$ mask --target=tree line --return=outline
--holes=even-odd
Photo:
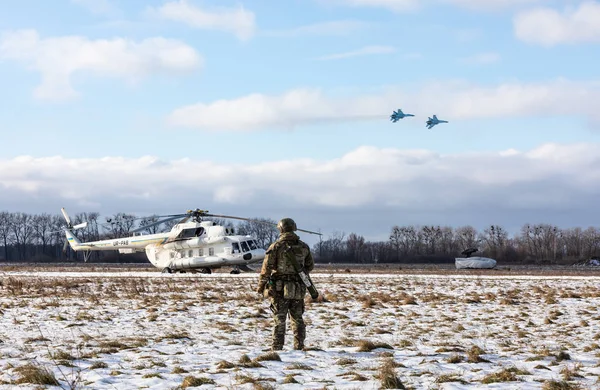
[[[400,263],[453,262],[456,257],[465,257],[460,253],[469,248],[477,248],[478,252],[472,255],[494,258],[500,262],[517,263],[552,264],[569,263],[600,257],[600,229],[593,227],[583,229],[579,227],[563,229],[550,224],[524,224],[518,233],[511,235],[502,226],[492,225],[480,231],[470,226],[466,226],[455,228],[447,226],[393,226],[387,241],[369,242],[362,236],[352,233],[347,236],[343,233],[335,233],[330,238],[315,245],[315,253],[323,262],[380,263]]]
[[[30,214],[22,212],[13,212],[1,211],[0,216],[0,260],[7,261],[30,262],[45,262],[79,260],[83,257],[81,253],[74,253],[67,244],[64,230],[66,226],[66,222],[62,214]],[[99,212],[82,212],[69,217],[73,226],[87,221],[87,227],[72,232],[81,242],[111,239],[121,237],[131,236],[134,230],[141,229],[137,234],[153,234],[170,230],[181,220],[171,220],[160,223],[161,218],[156,215],[141,218],[125,213],[118,213],[101,219]],[[232,229],[238,234],[256,237],[260,246],[265,248],[275,241],[279,235],[276,225],[276,221],[257,217],[254,221],[244,221],[235,225],[229,220],[217,218],[204,218]],[[121,254],[116,251],[98,251],[93,253],[90,261],[101,262],[147,262],[145,253]]]
[[[478,255],[495,258],[500,262],[550,264],[579,261],[600,256],[600,231],[597,227],[563,229],[549,224],[525,224],[518,233],[511,235],[501,226],[492,225],[480,232],[471,226],[454,227],[444,226],[392,226],[388,240],[372,242],[355,233],[347,234],[336,232],[312,247],[315,258],[318,262],[351,263],[403,263],[426,262],[452,262],[465,249],[474,247],[479,249]],[[64,230],[66,223],[61,214],[32,214],[2,211],[0,215],[0,259],[7,261],[60,261],[81,259],[81,255],[74,252],[65,244]],[[73,226],[86,221],[88,226],[73,232],[83,242],[130,236],[134,230],[141,229],[139,234],[152,234],[170,230],[180,220],[172,220],[160,223],[160,217],[156,215],[140,218],[124,213],[118,213],[101,219],[99,212],[82,212],[71,217]],[[253,220],[234,223],[229,219],[205,218],[233,229],[237,234],[250,235],[256,239],[261,247],[266,248],[280,236],[273,219],[257,218]],[[101,262],[147,262],[143,253],[121,255],[116,251],[93,252],[92,261]]]

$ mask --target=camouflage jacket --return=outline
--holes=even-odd
[[[298,265],[307,273],[311,272],[314,267],[314,261],[309,246],[299,239],[298,235],[293,232],[287,232],[281,234],[279,238],[267,249],[265,258],[263,262],[260,278],[261,282],[266,280],[272,276],[276,279],[278,276],[293,275],[297,275],[294,265],[285,259],[284,252],[289,245],[295,256]]]

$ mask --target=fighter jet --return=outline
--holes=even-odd
[[[393,114],[390,115],[390,120],[395,123],[396,122],[400,119],[402,119],[405,117],[411,117],[415,115],[411,114],[404,114],[401,109],[396,110],[398,111],[393,111]]]
[[[436,125],[437,125],[441,123],[448,123],[448,121],[443,120],[439,120],[436,115],[433,115],[433,118],[429,117],[426,123],[426,127],[429,129],[430,129]]]

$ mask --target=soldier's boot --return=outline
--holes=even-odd
[[[294,349],[298,350],[302,350],[304,348],[304,344],[306,336],[306,332],[305,325],[303,324],[297,326],[294,333]]]

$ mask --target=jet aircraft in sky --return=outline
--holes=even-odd
[[[448,121],[444,120],[439,120],[436,115],[433,115],[433,118],[429,117],[426,123],[426,127],[429,129],[441,123],[448,123]]]
[[[400,119],[402,119],[405,117],[411,117],[415,115],[411,114],[404,114],[402,110],[400,109],[396,110],[398,111],[393,111],[393,112],[390,116],[390,120],[395,123],[396,122]]]

